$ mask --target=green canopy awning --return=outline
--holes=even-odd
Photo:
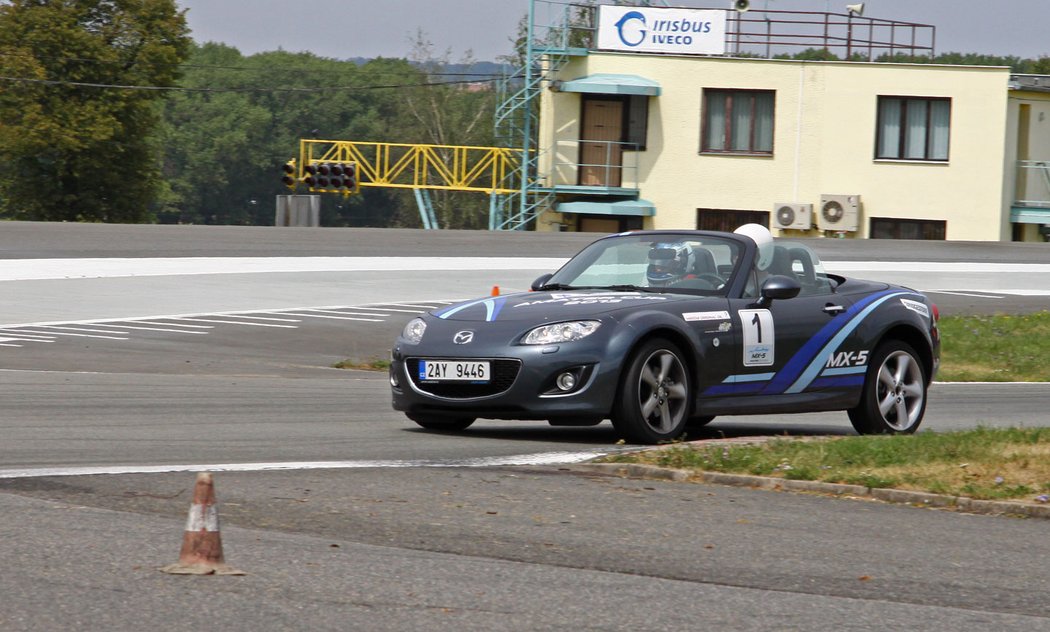
[[[661,90],[659,84],[654,81],[636,75],[622,74],[599,73],[580,78],[561,82],[558,89],[562,92],[571,92],[601,94],[632,95],[659,96]]]
[[[1011,212],[1011,223],[1041,224],[1050,224],[1050,208],[1018,207],[1012,207]]]
[[[654,204],[642,198],[635,200],[605,201],[584,201],[564,202],[557,205],[555,210],[562,213],[570,213],[619,216],[654,216],[656,210]]]

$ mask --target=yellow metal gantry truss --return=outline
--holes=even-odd
[[[509,194],[518,191],[516,184],[521,164],[521,150],[502,147],[484,147],[303,139],[300,142],[300,155],[297,162],[299,182],[304,179],[307,165],[323,163],[356,163],[358,186],[365,187],[386,187],[431,190],[474,191],[492,194]]]

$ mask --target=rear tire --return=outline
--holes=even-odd
[[[613,426],[628,440],[639,443],[650,444],[671,441],[683,435],[690,411],[692,397],[690,379],[682,353],[677,346],[665,339],[655,338],[644,342],[631,356],[622,374],[612,417]]]
[[[872,358],[866,376],[861,400],[856,407],[848,411],[849,418],[856,431],[861,434],[905,434],[915,432],[923,419],[927,398],[927,382],[924,368],[913,348],[902,341],[890,340],[878,347]]]
[[[407,417],[421,427],[429,430],[446,431],[459,431],[464,430],[474,423],[475,418],[459,417],[447,417],[428,415],[406,414]]]

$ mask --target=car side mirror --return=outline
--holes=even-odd
[[[544,286],[547,282],[553,275],[553,273],[545,273],[532,282],[531,287],[530,285],[532,291],[537,291]]]
[[[784,275],[772,275],[766,279],[761,288],[761,297],[757,304],[761,307],[769,304],[774,300],[780,300],[794,298],[801,292],[801,286],[798,280]]]

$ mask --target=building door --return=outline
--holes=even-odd
[[[587,186],[619,187],[621,183],[623,124],[623,102],[619,100],[584,99],[581,131],[579,167],[579,184]]]

